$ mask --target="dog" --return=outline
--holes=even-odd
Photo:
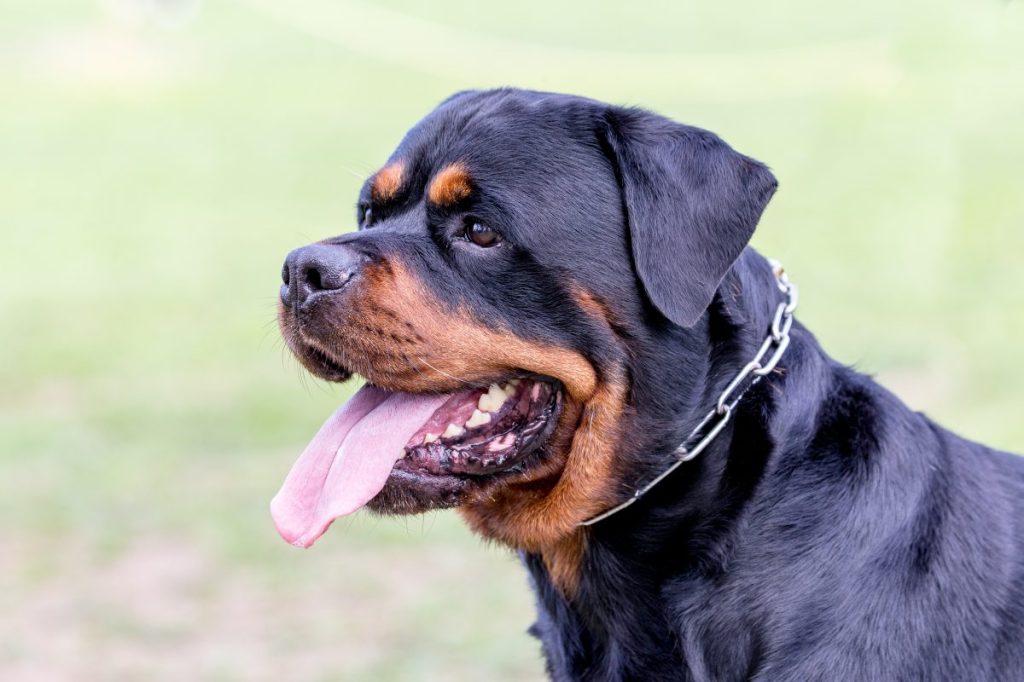
[[[708,132],[647,112],[568,95],[501,89],[456,93],[413,127],[359,194],[356,231],[300,248],[287,255],[280,294],[279,323],[288,346],[311,373],[332,382],[360,374],[367,383],[325,423],[293,468],[271,506],[277,529],[288,542],[308,548],[336,518],[364,507],[388,515],[455,507],[473,531],[519,551],[535,592],[538,616],[530,631],[541,641],[548,674],[553,680],[1024,680],[1024,459],[962,439],[911,410],[873,380],[832,360],[794,316],[796,287],[747,244],[778,183],[769,169]]]

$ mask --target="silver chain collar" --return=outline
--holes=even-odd
[[[693,459],[706,449],[722,431],[731,418],[735,408],[747,391],[774,370],[791,342],[790,332],[799,298],[798,287],[790,281],[779,261],[770,260],[777,286],[786,298],[776,308],[769,334],[752,360],[741,369],[718,398],[716,405],[687,437],[674,452],[675,460],[668,468],[651,481],[637,490],[625,501],[598,515],[580,523],[579,526],[591,526],[629,507],[684,463]]]

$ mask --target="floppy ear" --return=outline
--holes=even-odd
[[[626,211],[635,269],[650,301],[668,320],[685,327],[693,326],[709,306],[721,281],[747,244],[765,207],[778,185],[768,167],[734,150],[714,134],[694,127],[685,126],[643,110],[615,109],[606,113],[608,151],[616,164]]]

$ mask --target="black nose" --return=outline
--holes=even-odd
[[[285,305],[301,304],[318,294],[331,293],[341,289],[349,282],[356,273],[363,260],[358,253],[343,245],[314,244],[293,250],[286,258],[282,273],[283,284],[280,292],[281,298]]]

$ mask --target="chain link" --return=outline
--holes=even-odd
[[[730,420],[736,406],[747,392],[775,369],[791,342],[790,334],[799,300],[799,288],[790,281],[782,265],[777,261],[769,259],[778,288],[785,295],[785,299],[779,303],[774,314],[769,333],[752,360],[745,365],[722,392],[713,408],[674,452],[676,458],[672,465],[622,503],[578,525],[589,526],[607,518],[631,505],[684,463],[693,459],[706,449],[722,431]]]

